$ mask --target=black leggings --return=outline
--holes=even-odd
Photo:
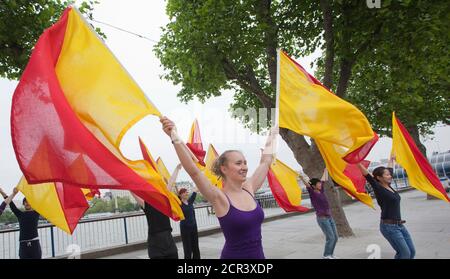
[[[181,229],[181,236],[183,245],[184,255],[184,259],[200,259],[200,253],[198,239],[198,231],[196,226],[195,228],[187,229]]]
[[[163,231],[150,235],[149,234],[148,243],[148,255],[150,259],[178,259],[178,253],[176,245],[170,231]]]
[[[19,258],[22,259],[40,259],[42,258],[42,254],[41,247],[38,239],[34,241],[22,242],[20,242],[19,253]]]

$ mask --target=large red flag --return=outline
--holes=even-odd
[[[121,189],[131,190],[157,209],[175,220],[179,219],[176,212],[172,212],[169,199],[154,178],[150,176],[149,167],[143,160],[133,161],[126,159],[122,154],[119,147],[123,136],[134,124],[148,114],[161,115],[122,66],[76,9],[67,8],[59,21],[44,32],[39,39],[13,96],[11,116],[11,132],[13,145],[20,168],[30,184],[50,182],[64,182],[79,187]]]

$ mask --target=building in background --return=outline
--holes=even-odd
[[[110,193],[111,199],[115,199],[117,197],[124,198],[128,198],[132,203],[136,203],[136,201],[131,194],[131,192],[127,190],[111,190]],[[105,192],[105,196],[106,198],[106,194]]]

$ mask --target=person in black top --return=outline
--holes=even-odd
[[[23,200],[23,204],[26,211],[22,211],[17,208],[12,200],[18,192],[18,188],[14,188],[13,193],[5,200],[6,204],[9,204],[11,209],[18,219],[20,228],[19,240],[20,244],[19,251],[19,259],[41,259],[42,255],[41,247],[39,242],[38,231],[38,223],[40,215],[35,211],[33,210],[31,206],[25,198]]]
[[[180,231],[183,244],[184,255],[184,259],[200,259],[200,254],[198,238],[198,230],[195,215],[195,209],[193,205],[197,194],[197,189],[194,190],[190,197],[186,188],[182,188],[178,191],[178,195],[181,201],[182,201],[181,206],[185,219],[180,221]]]
[[[132,195],[144,212],[148,223],[148,255],[150,259],[178,259],[178,250],[172,235],[172,229],[169,217],[165,215],[131,192]],[[172,186],[175,182],[182,165],[178,165],[167,183],[168,190],[171,191]]]
[[[358,164],[359,169],[373,189],[378,203],[381,208],[381,213],[380,230],[382,234],[389,242],[396,252],[395,259],[413,259],[415,255],[415,248],[411,237],[408,231],[404,225],[405,221],[401,217],[400,206],[401,196],[390,186],[392,179],[393,168],[392,168],[395,157],[391,156],[388,167],[378,167],[374,169],[372,175],[370,175],[366,168],[362,164]]]

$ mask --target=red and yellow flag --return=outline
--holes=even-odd
[[[171,175],[170,174],[162,159],[163,158],[158,157],[157,161],[156,161],[158,172],[162,175],[165,182],[167,184],[169,180]]]
[[[205,176],[208,178],[212,185],[217,187],[221,190],[223,186],[222,179],[216,176],[211,170],[213,165],[215,161],[219,156],[216,150],[212,144],[210,144],[208,148],[207,155],[206,155],[204,172]]]
[[[172,213],[177,216],[178,216],[180,220],[184,220],[184,215],[180,206],[181,205],[181,201],[177,195],[168,189],[167,185],[170,178],[165,181],[163,175],[159,171],[158,167],[147,147],[139,137],[139,142],[141,150],[143,156],[145,161],[146,161],[150,164],[149,173],[150,171],[150,176],[154,177],[157,184],[163,191],[168,198],[171,206]]]
[[[81,188],[82,191],[88,201],[92,200],[96,195],[99,197],[101,196],[101,194],[99,190],[97,189]]]
[[[355,164],[364,159],[378,139],[364,114],[353,105],[340,98],[331,92],[284,52],[279,50],[279,88],[278,92],[279,112],[279,126],[290,130],[302,135],[308,136],[317,141],[321,141],[340,146],[344,149],[343,157],[345,161]]]
[[[22,177],[17,187],[24,195],[34,210],[57,227],[69,234],[72,234],[81,218],[89,207],[82,189],[68,185],[64,185],[60,182],[54,183],[46,183],[33,185],[29,185],[24,177]]]
[[[197,159],[198,161],[197,163],[201,169],[206,166],[204,160],[206,153],[203,148],[200,132],[200,131],[197,119],[195,119],[191,127],[189,138],[186,144],[187,146],[192,152]]]
[[[331,178],[345,189],[350,194],[369,206],[373,207],[372,200],[365,190],[360,187],[355,174],[350,175],[348,170],[352,168],[351,164],[356,164],[364,159],[378,139],[364,114],[351,104],[340,98],[331,92],[284,52],[280,51],[279,56],[279,88],[278,92],[279,112],[279,126],[310,137],[315,141],[322,155]]]
[[[268,172],[267,178],[272,192],[275,199],[279,206],[287,212],[294,212],[292,211],[305,212],[309,210],[309,209],[300,205],[301,203],[302,193],[301,188],[297,180],[299,174],[282,162],[277,159],[271,166]]]
[[[349,194],[365,204],[373,208],[374,207],[372,198],[370,196],[366,191],[365,186],[365,179],[357,168],[356,165],[347,163],[343,158],[343,154],[345,154],[345,149],[337,145],[326,142],[316,141],[318,147],[324,161],[329,174],[333,180],[345,190]],[[367,167],[370,161],[364,161],[360,162]]]
[[[395,154],[397,163],[403,167],[406,170],[409,182],[411,186],[419,190],[443,200],[449,202],[450,200],[438,177],[434,172],[431,166],[425,156],[420,151],[406,129],[393,112],[392,119],[392,131],[393,135],[392,154]]]
[[[11,132],[13,145],[19,165],[27,180],[31,184],[54,182],[64,182],[82,188],[87,185],[91,188],[127,189],[132,191],[161,212],[176,220],[180,219],[171,210],[170,202],[165,192],[157,182],[159,178],[150,176],[149,165],[143,160],[132,161],[125,158],[119,148],[123,135],[138,121],[148,114],[161,116],[160,112],[155,108],[135,82],[76,9],[68,8],[64,12],[60,20],[43,33],[34,48],[32,55],[13,96],[11,116]]]

